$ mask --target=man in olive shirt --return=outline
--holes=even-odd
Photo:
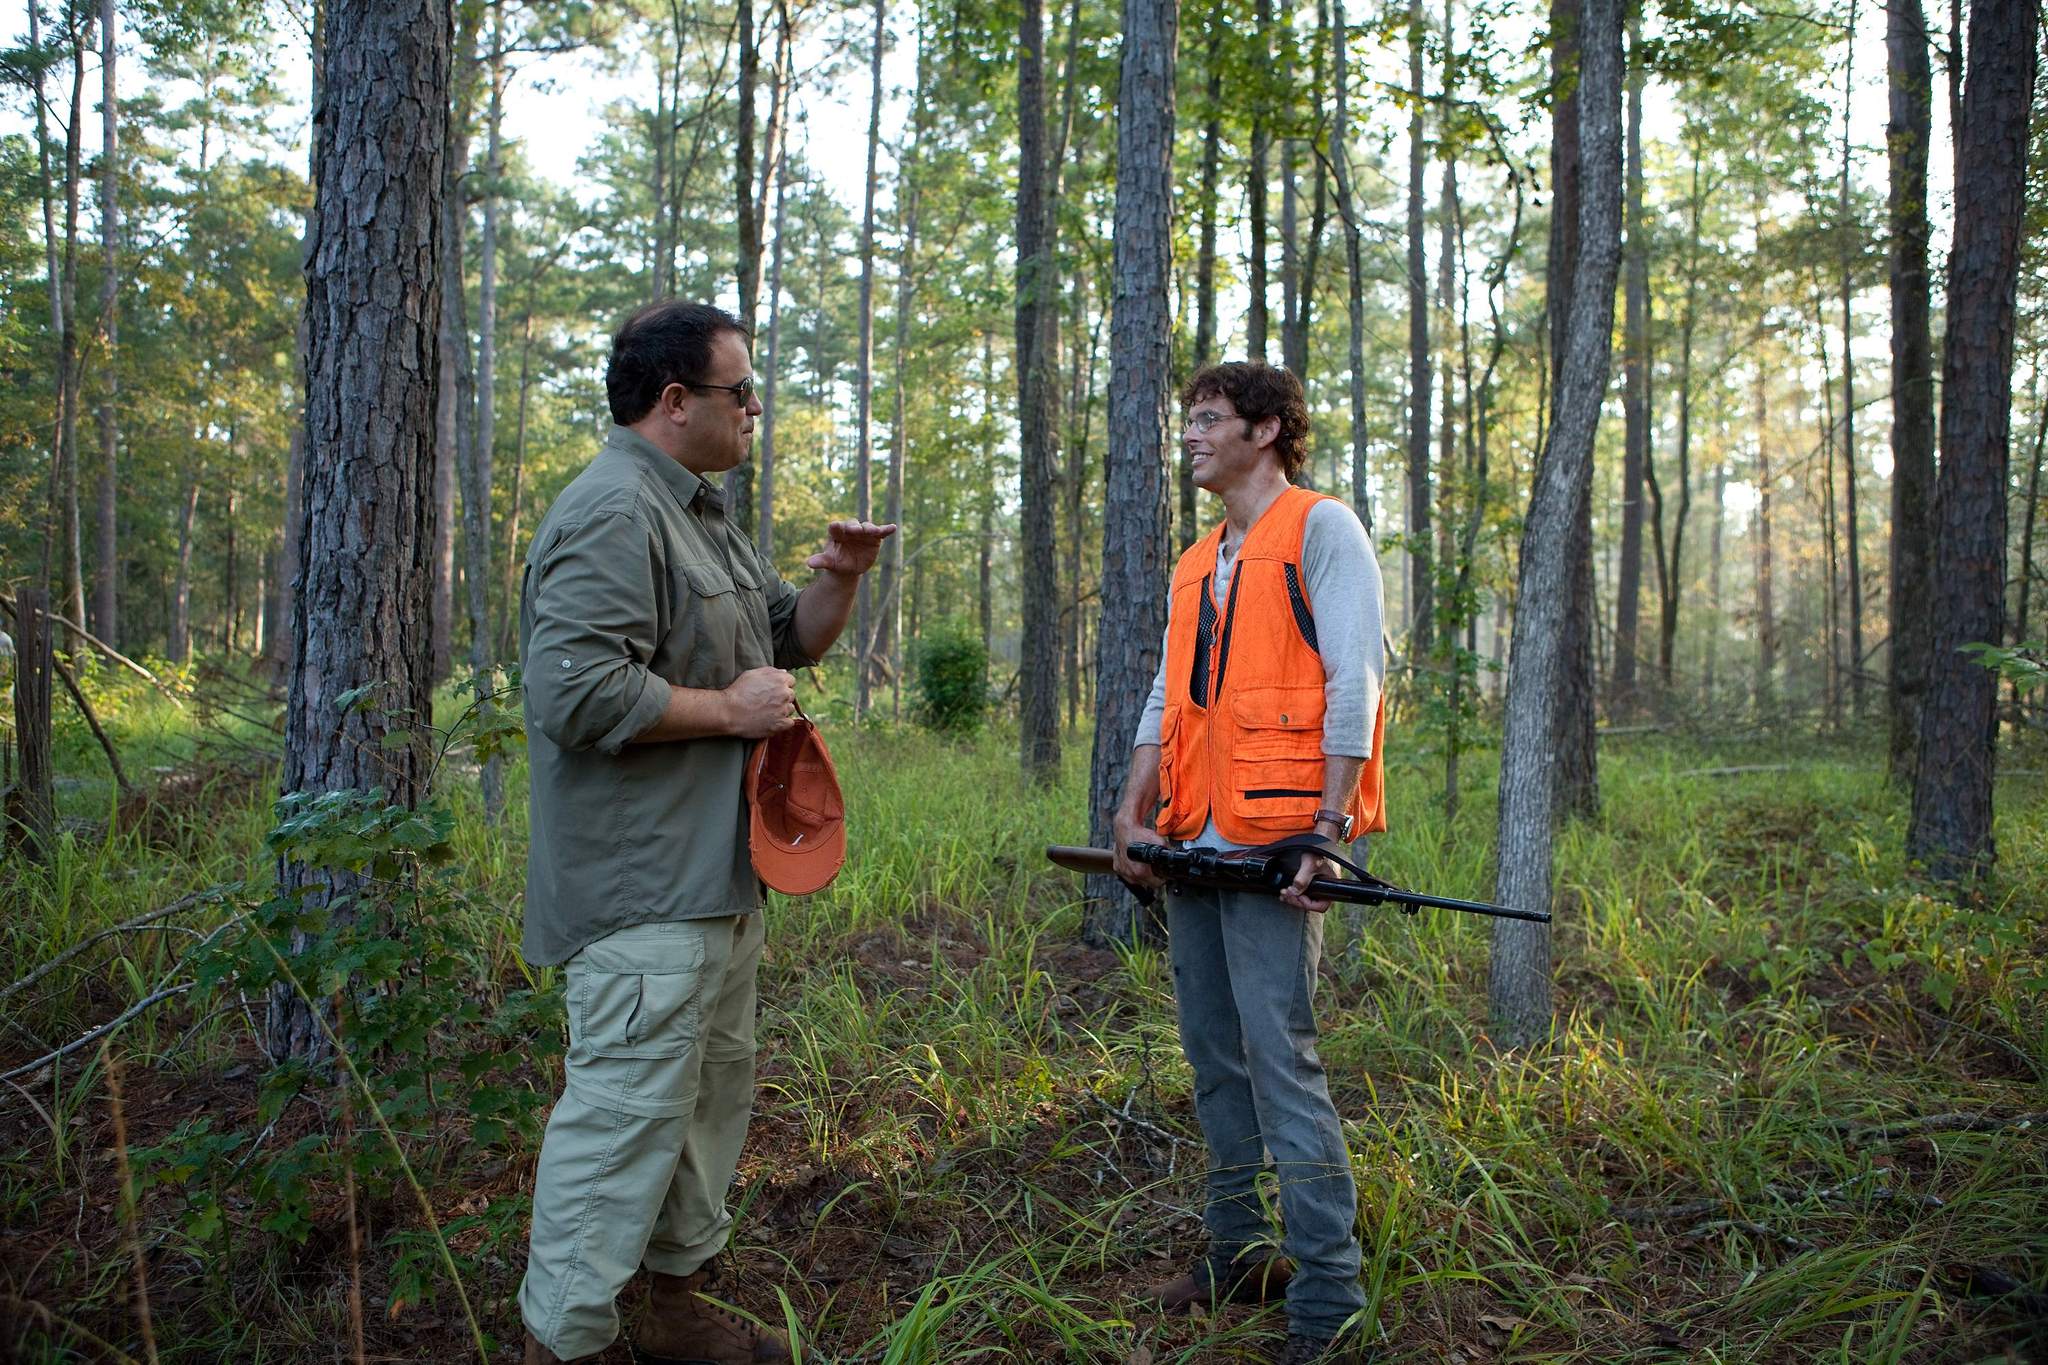
[[[749,743],[793,723],[793,668],[815,664],[846,626],[859,580],[896,527],[834,521],[825,548],[806,562],[819,576],[799,593],[726,517],[721,493],[707,480],[744,460],[760,413],[745,329],[718,308],[669,300],[639,310],[616,333],[605,380],[614,424],[602,452],[560,495],[536,531],[522,577],[521,651],[531,776],[531,833],[523,953],[535,965],[565,964],[569,1032],[565,1093],[552,1112],[536,1172],[531,1253],[520,1295],[528,1365],[592,1359],[619,1335],[615,1298],[637,1267],[650,1272],[650,1304],[632,1343],[642,1363],[788,1360],[786,1345],[702,1296],[731,1224],[723,1202],[746,1134],[753,1093],[755,981],[762,945],[761,887],[750,865],[741,775]]]

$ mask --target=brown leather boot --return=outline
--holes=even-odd
[[[783,1338],[710,1301],[701,1294],[714,1282],[715,1272],[708,1266],[685,1277],[649,1272],[650,1290],[648,1302],[631,1342],[637,1365],[759,1365],[766,1362],[788,1362],[792,1357]]]
[[[1280,1257],[1245,1258],[1234,1263],[1229,1278],[1219,1281],[1206,1257],[1180,1276],[1140,1291],[1140,1300],[1159,1312],[1171,1315],[1187,1313],[1196,1307],[1226,1303],[1262,1303],[1282,1300],[1293,1273],[1292,1264]]]
[[[603,1353],[580,1357],[572,1361],[566,1361],[537,1339],[528,1328],[524,1335],[524,1346],[523,1365],[590,1365],[600,1359]]]

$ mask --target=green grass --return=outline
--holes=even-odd
[[[1973,1266],[2048,1288],[2048,1152],[2038,1128],[1874,1136],[1867,1126],[1927,1114],[2048,1110],[2048,798],[2038,777],[2011,777],[2000,788],[1999,870],[1985,908],[1961,909],[1922,893],[1901,862],[1904,809],[1873,750],[1782,738],[1732,745],[1640,734],[1602,745],[1602,818],[1568,828],[1559,845],[1556,1030],[1549,1047],[1501,1055],[1486,1038],[1486,923],[1443,913],[1336,912],[1319,997],[1324,1053],[1358,1177],[1369,1327],[1394,1361],[1936,1361],[1993,1359],[2029,1338],[2023,1313],[1962,1292]],[[1161,1323],[1128,1297],[1198,1250],[1201,1155],[1162,952],[1080,947],[1079,882],[1043,864],[1042,845],[1084,839],[1087,736],[1072,738],[1061,783],[1039,792],[1020,784],[1011,733],[956,746],[912,730],[855,732],[840,722],[829,734],[851,804],[852,857],[828,893],[771,906],[757,1116],[737,1190],[740,1305],[794,1331],[806,1361],[1256,1360],[1283,1329],[1277,1312]],[[98,1065],[88,1053],[0,1096],[0,1272],[8,1292],[134,1353],[138,1348]],[[304,1245],[263,1232],[260,1196],[232,1195],[218,1239],[191,1233],[177,1190],[148,1192],[141,1218],[158,1346],[164,1361],[333,1359],[348,1339],[346,1204],[328,1189]],[[81,830],[50,868],[0,871],[0,975],[11,980],[99,928],[208,884],[266,875],[267,782],[192,792],[144,831]],[[263,1135],[248,1022],[238,1007],[203,1022],[181,1003],[139,1018],[118,1039],[132,1144],[150,1145],[197,1112],[271,1150],[333,1123],[331,1101],[299,1100]],[[514,1341],[530,1145],[480,1146],[459,1121],[398,1125],[487,1332]],[[518,961],[524,776],[515,770],[505,824],[486,828],[469,773],[448,768],[461,892],[444,906],[487,1008],[554,977]],[[1374,843],[1373,869],[1402,885],[1486,898],[1494,812],[1491,754],[1468,754],[1460,815],[1446,827],[1422,739],[1395,731],[1388,834]],[[368,1195],[363,1287],[371,1355],[451,1361],[476,1355],[410,1194]],[[0,1070],[117,1013],[167,977],[212,911],[110,944],[1,1005]],[[124,744],[177,763],[182,724],[128,690],[107,708]],[[22,1347],[31,1361],[94,1358],[77,1331],[45,1324]],[[539,1048],[517,1083],[551,1098],[559,1069]],[[1702,776],[1695,769],[1788,764],[1790,770]],[[97,755],[72,745],[66,771],[91,770]]]

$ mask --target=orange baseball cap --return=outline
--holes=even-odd
[[[834,766],[817,727],[800,713],[792,726],[756,742],[747,762],[745,792],[750,812],[749,846],[753,868],[767,886],[790,895],[810,894],[828,886],[846,861],[845,805]]]

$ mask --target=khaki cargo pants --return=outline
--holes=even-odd
[[[593,941],[565,965],[569,1029],[565,1093],[551,1113],[536,1173],[529,1263],[520,1293],[521,1317],[535,1336],[565,1360],[600,1352],[620,1334],[615,1299],[638,1266],[673,1275],[691,1274],[725,1245],[732,1220],[723,1203],[746,1136],[754,1088],[756,977],[762,950],[762,914],[634,926]]]

